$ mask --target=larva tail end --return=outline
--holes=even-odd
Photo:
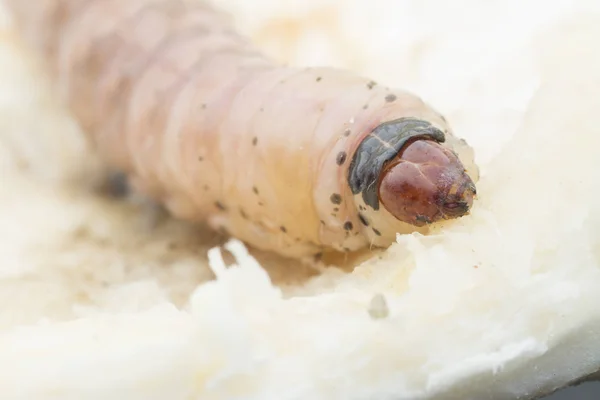
[[[406,145],[402,151],[384,167],[380,176],[378,191],[379,199],[382,205],[397,219],[415,226],[423,226],[440,220],[458,218],[468,214],[472,206],[476,193],[475,184],[469,176],[459,158],[450,150],[439,143],[429,140],[416,140]]]

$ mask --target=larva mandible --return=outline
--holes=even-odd
[[[20,0],[7,0],[24,36],[45,60],[68,106],[108,164],[128,174],[134,188],[160,201],[175,217],[195,221],[205,221],[256,247],[296,258],[326,250],[353,251],[369,246],[389,247],[398,233],[425,231],[432,222],[467,215],[472,205],[478,173],[471,148],[453,134],[444,117],[412,93],[383,87],[350,71],[328,68],[299,68],[279,65],[256,49],[252,43],[236,33],[228,17],[205,2],[180,0],[37,0],[35,7]]]

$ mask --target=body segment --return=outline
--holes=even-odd
[[[386,246],[395,240],[396,232],[426,231],[427,224],[399,220],[380,202],[393,203],[396,178],[380,179],[384,171],[398,170],[398,154],[417,139],[460,152],[459,170],[464,163],[475,178],[477,172],[468,145],[454,137],[444,118],[412,93],[386,88],[352,72],[329,68],[298,68],[281,66],[266,57],[248,41],[235,32],[228,18],[203,2],[179,0],[40,0],[39,8],[28,7],[21,0],[8,0],[29,43],[42,55],[67,104],[108,164],[128,174],[134,187],[163,203],[178,218],[208,222],[214,229],[223,229],[252,245],[295,257],[318,253],[326,248],[348,251],[370,246]],[[463,213],[438,215],[436,219],[463,215],[471,205]],[[456,179],[471,179],[458,173]]]

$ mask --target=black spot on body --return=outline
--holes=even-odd
[[[320,220],[321,225],[325,225],[325,222],[322,220]]]
[[[373,89],[374,86],[376,86],[376,82],[372,81],[371,81],[367,83],[367,87],[369,90]]]
[[[336,157],[336,163],[341,166],[346,160],[347,158],[347,153],[343,151],[342,151],[338,153]]]
[[[126,174],[122,172],[112,172],[108,174],[105,185],[103,185],[102,190],[110,196],[116,198],[122,198],[127,196],[130,191],[129,180]]]
[[[372,228],[373,232],[378,236],[381,236],[380,230],[379,232],[376,228]]]
[[[198,158],[198,162],[199,160],[200,162],[204,160],[204,157],[203,156],[199,156]]]
[[[264,206],[264,203],[261,201],[259,201],[258,204],[260,206]]]
[[[344,230],[349,231],[353,229],[353,225],[352,222],[348,221],[346,222],[345,222],[343,226]]]
[[[351,133],[351,130],[350,129],[346,129],[344,132],[344,136],[348,137]]]
[[[285,226],[280,226],[280,228],[281,232],[286,233],[287,233],[287,230]]]
[[[334,207],[333,210],[334,212],[338,212],[339,211],[339,207]]]
[[[322,77],[317,77],[316,80],[316,82],[320,82],[322,79]]]
[[[203,103],[205,104],[202,104],[201,108],[204,109],[208,108],[207,107],[207,104]]]
[[[359,219],[362,224],[366,226],[369,226],[369,223],[365,216],[363,214],[359,213],[358,216]]]
[[[257,145],[258,139],[259,138],[255,137],[252,139],[252,143],[255,147]]]
[[[240,215],[243,217],[241,218],[248,219],[248,215],[246,213],[243,209],[240,209]]]
[[[333,193],[330,197],[330,201],[334,204],[338,205],[341,204],[342,200],[342,199],[341,195],[337,193]]]
[[[209,190],[209,186],[208,185],[204,185],[204,190],[207,191]]]
[[[258,195],[259,193],[259,192],[256,186],[252,186],[254,187],[252,189],[254,193]]]
[[[396,156],[409,140],[419,138],[445,142],[445,134],[428,122],[414,118],[402,118],[383,123],[378,126],[367,136],[363,139],[354,154],[348,172],[348,183],[354,195],[361,193],[364,203],[375,210],[379,210],[379,202],[377,190],[377,183],[384,164]]]
[[[221,202],[217,201],[214,204],[216,208],[217,208],[222,211],[225,211],[226,209],[226,208]]]
[[[385,101],[389,103],[390,102],[394,102],[397,98],[397,96],[393,94],[389,94],[385,96]]]
[[[368,108],[368,104],[364,104],[366,105],[363,105],[362,109],[365,110]]]

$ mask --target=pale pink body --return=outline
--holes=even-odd
[[[205,222],[257,247],[296,257],[317,253],[327,248],[349,251],[371,245],[386,246],[395,240],[396,233],[415,231],[415,227],[399,222],[383,209],[363,211],[371,223],[365,227],[357,216],[363,200],[351,193],[345,176],[354,151],[364,137],[380,123],[405,116],[424,118],[448,133],[447,144],[470,155],[469,148],[454,138],[443,118],[420,99],[404,91],[386,89],[350,72],[327,68],[300,69],[278,66],[235,32],[227,17],[198,1],[166,0],[37,0],[35,7],[22,0],[8,0],[31,45],[44,57],[68,105],[109,164],[129,174],[135,187],[164,204],[176,217]],[[341,195],[341,204],[332,204],[332,193]]]

